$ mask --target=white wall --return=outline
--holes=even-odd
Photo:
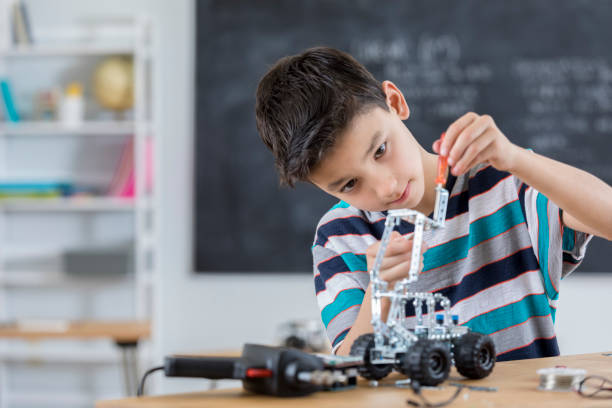
[[[556,328],[561,354],[574,354],[605,351],[612,351],[612,323],[608,314],[612,307],[612,277],[610,273],[604,274],[583,273],[577,272],[564,279],[561,284],[559,305],[556,317]]]

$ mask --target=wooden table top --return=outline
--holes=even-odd
[[[0,338],[10,338],[31,340],[35,340],[67,338],[84,339],[97,338],[110,338],[117,342],[131,342],[150,337],[151,327],[150,322],[146,321],[75,321],[63,322],[59,321],[46,323],[43,320],[38,323],[29,323],[22,325],[16,323],[4,324],[0,325]]]
[[[465,389],[450,406],[467,408],[478,407],[494,408],[501,407],[552,407],[556,408],[593,407],[612,407],[612,400],[596,400],[584,398],[574,392],[538,391],[539,377],[536,372],[539,368],[548,368],[563,364],[569,368],[581,368],[586,370],[588,375],[601,375],[612,379],[612,357],[603,352],[596,353],[514,361],[497,363],[492,374],[487,378],[480,380],[464,380],[452,369],[450,380],[476,386],[497,387],[498,391],[494,392],[477,391]],[[228,389],[203,392],[101,401],[96,402],[96,408],[153,408],[170,407],[174,408],[229,407],[287,407],[348,408],[371,407],[379,408],[398,407],[407,408],[406,399],[416,399],[411,390],[393,386],[395,377],[391,376],[374,389],[365,382],[361,382],[356,388],[333,392],[319,392],[306,397],[292,398],[279,398],[250,394],[241,389]],[[456,388],[451,386],[445,386],[441,389],[424,389],[423,394],[433,403],[445,400],[453,394]]]

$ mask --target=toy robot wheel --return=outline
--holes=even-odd
[[[406,353],[401,356],[398,369],[401,373],[409,377],[413,381],[417,382],[421,385],[430,386],[434,386],[442,382],[447,379],[450,371],[451,363],[451,358],[448,346],[438,341],[433,341],[425,339],[421,339],[414,344]]]
[[[455,365],[459,373],[466,377],[473,379],[479,379],[488,376],[492,371],[495,364],[496,355],[494,343],[489,336],[475,332],[469,332],[453,341],[453,350]]]
[[[367,333],[358,337],[351,346],[350,355],[363,357],[364,364],[358,368],[359,373],[363,378],[371,380],[378,380],[384,378],[391,372],[392,368],[391,364],[372,364],[370,360],[370,352],[375,345],[374,337],[374,333]]]

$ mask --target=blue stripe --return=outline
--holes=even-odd
[[[554,325],[556,317],[556,309],[552,307],[550,307],[552,320],[553,321],[553,325]]]
[[[341,200],[330,209],[330,211],[335,209],[342,208],[347,208],[351,206],[347,203]]]
[[[526,221],[522,214],[519,201],[514,201],[501,208],[494,213],[471,223],[469,227],[469,235],[457,238],[446,243],[430,249],[424,255],[424,265],[423,272],[448,264],[457,260],[466,258],[470,249],[484,241],[494,237]]]
[[[533,316],[548,316],[551,312],[547,297],[543,294],[530,295],[519,301],[490,311],[484,314],[477,316],[465,323],[469,327],[474,331],[489,335],[496,332],[518,324],[523,323]]]
[[[563,251],[573,251],[575,243],[575,232],[572,228],[565,226],[563,228],[563,236],[562,247]]]
[[[536,208],[538,219],[538,249],[540,269],[545,285],[546,294],[550,299],[554,300],[558,298],[558,293],[554,288],[550,279],[549,272],[549,264],[548,260],[549,252],[549,225],[547,208],[548,210],[548,198],[539,192],[536,199]]]
[[[556,336],[551,339],[539,339],[528,345],[519,349],[497,355],[497,361],[506,361],[523,359],[547,357],[557,356],[560,354]]]
[[[461,300],[474,295],[479,292],[495,285],[512,279],[527,271],[538,270],[538,265],[537,260],[531,246],[508,257],[489,264],[466,276],[457,284],[435,292],[444,295],[451,301],[451,305],[454,305]],[[415,316],[413,304],[409,302],[406,306],[406,316]],[[442,310],[441,306],[437,305],[435,310]]]
[[[326,328],[331,320],[340,313],[350,307],[361,304],[365,293],[362,289],[353,288],[341,291],[333,302],[322,309],[321,314],[323,322]]]
[[[350,271],[367,271],[367,262],[366,255],[358,255],[350,253],[345,253],[341,255],[342,259],[348,267]]]

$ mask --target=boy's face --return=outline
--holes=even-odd
[[[402,121],[408,117],[409,111],[401,92],[390,82],[385,81],[382,86],[387,96],[388,112],[376,106],[363,114],[357,115],[338,139],[335,145],[311,173],[310,181],[326,192],[362,210],[373,211],[417,207],[424,195],[424,174],[422,162],[422,149]]]

